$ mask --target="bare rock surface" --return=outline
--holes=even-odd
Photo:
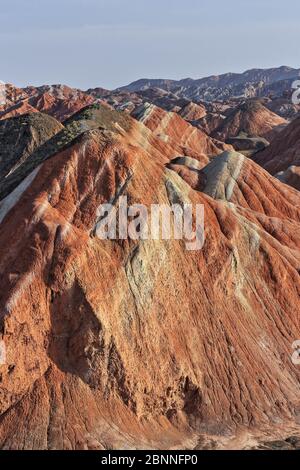
[[[245,133],[252,138],[257,136],[266,138],[268,140],[272,140],[282,128],[289,123],[283,118],[277,115],[268,109],[259,101],[253,101],[249,100],[231,111],[227,117],[212,134],[213,137],[225,141],[230,138],[236,137],[240,134]]]
[[[297,118],[290,123],[286,128],[279,133],[269,147],[255,155],[254,161],[260,165],[273,175],[279,178],[283,182],[289,184],[299,190],[299,180],[300,156],[300,118]]]
[[[299,368],[291,362],[291,344],[299,337],[300,315],[300,215],[299,192],[282,183],[246,157],[221,146],[174,114],[151,108],[146,109],[139,122],[126,115],[98,106],[88,108],[64,123],[66,144],[40,159],[0,201],[0,339],[5,348],[6,360],[0,366],[0,449],[105,449],[156,448],[160,449],[229,448],[251,448],[292,438],[283,445],[297,446],[300,422]],[[187,251],[183,240],[104,241],[97,238],[98,208],[101,203],[112,202],[117,206],[120,194],[127,195],[129,203],[172,205],[176,201],[204,204],[205,211],[205,244],[201,251]],[[177,152],[188,145],[192,155]],[[203,151],[207,161],[198,158]],[[207,158],[208,153],[215,154],[212,160]]]

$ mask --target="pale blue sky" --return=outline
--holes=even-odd
[[[251,68],[287,65],[299,68],[300,26],[300,0],[96,0],[0,0],[0,79],[21,86],[29,84],[63,83],[84,88],[99,86],[114,88],[128,83],[139,78],[171,78],[176,79],[188,77],[196,78],[230,71],[239,72]]]

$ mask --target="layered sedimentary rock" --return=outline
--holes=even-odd
[[[167,142],[171,145],[177,145],[185,155],[193,157],[204,163],[208,162],[210,157],[215,156],[232,147],[225,144],[210,137],[203,131],[193,126],[187,122],[176,113],[172,112],[168,112],[150,103],[146,103],[135,109],[132,115],[146,126],[158,137],[165,142]]]
[[[59,86],[55,87],[42,87],[41,89],[37,89],[36,93],[31,97],[29,101],[31,105],[40,111],[51,115],[60,121],[63,121],[74,114],[76,112],[95,101],[94,98],[86,94],[79,90],[70,88],[65,86]]]
[[[300,191],[300,166],[292,165],[293,166],[289,166],[287,170],[283,171],[280,172],[275,175],[280,181],[293,187]]]
[[[255,156],[255,161],[262,166],[273,175],[280,174],[289,170],[293,171],[293,167],[300,167],[300,155],[299,151],[300,147],[300,118],[298,118],[293,121],[281,132],[277,136],[269,147]]]
[[[215,129],[219,127],[226,117],[222,114],[209,112],[204,117],[192,122],[192,124],[196,127],[197,127],[209,135],[211,135]]]
[[[1,88],[0,87],[1,95],[0,112],[1,112],[7,107],[12,106],[18,103],[22,100],[27,98],[28,96],[25,90],[21,89],[17,87],[12,84],[6,83],[6,84],[1,82],[0,84]]]
[[[284,96],[267,100],[266,105],[270,110],[278,115],[283,117],[286,119],[295,119],[299,115],[300,109],[300,104],[294,104],[292,98],[293,91],[288,88],[284,95]]]
[[[37,109],[30,105],[28,101],[24,100],[25,101],[21,101],[14,105],[10,106],[2,111],[1,113],[0,111],[0,120],[8,119],[12,117],[16,117],[21,116],[26,114],[37,113],[38,111]]]
[[[267,109],[261,102],[250,100],[235,108],[212,134],[216,138],[225,141],[229,138],[237,137],[242,133],[246,134],[251,137],[257,136],[266,138],[268,140],[272,140],[273,137],[277,135],[277,131],[283,129],[281,128],[288,124],[286,120]]]
[[[201,119],[206,116],[207,112],[206,113],[206,108],[202,105],[197,104],[192,102],[189,102],[179,110],[179,115],[188,121],[193,121]]]
[[[19,89],[10,85],[7,88],[5,106],[0,107],[0,119],[5,119],[11,117],[25,114],[31,112],[40,112],[45,113],[61,121],[66,119],[81,109],[95,102],[95,98],[77,89],[73,89],[63,85],[59,85],[36,87],[28,87],[24,89]]]
[[[150,88],[145,90],[141,90],[135,93],[124,90],[107,91],[95,89],[91,89],[87,91],[93,97],[101,100],[116,109],[121,111],[125,111],[132,114],[136,108],[140,107],[145,104],[150,103],[169,112],[176,112],[183,118],[188,121],[194,121],[206,116],[206,106],[202,103],[196,103],[185,98],[181,98],[174,94],[158,88]]]
[[[229,138],[225,141],[233,146],[235,150],[242,152],[245,155],[250,157],[263,150],[269,146],[269,141],[262,137],[250,137],[248,134],[241,132],[238,136]]]
[[[0,337],[3,354],[0,369],[0,449],[219,448],[244,448],[275,439],[287,439],[299,432],[300,405],[299,388],[300,370],[291,360],[291,345],[299,335],[300,254],[300,211],[298,191],[281,183],[240,153],[227,152],[217,156],[206,166],[196,159],[178,154],[172,139],[162,139],[159,134],[177,132],[159,119],[143,123],[101,107],[92,107],[64,123],[70,139],[64,149],[46,157],[0,204]],[[97,236],[100,204],[110,202],[118,207],[120,197],[126,195],[130,204],[165,204],[182,203],[203,204],[205,212],[205,243],[201,251],[187,251],[183,240],[100,240]],[[215,150],[211,142],[201,136],[202,151]]]

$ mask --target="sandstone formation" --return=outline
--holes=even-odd
[[[110,129],[114,129],[114,123],[118,123],[126,126],[126,122],[131,119],[127,116],[116,111],[111,110],[106,106],[95,104],[76,113],[69,119],[65,121],[63,125],[49,116],[41,114],[36,114],[5,121],[1,122],[4,146],[3,149],[3,161],[7,159],[9,166],[12,159],[5,157],[7,151],[16,154],[12,158],[16,158],[18,162],[14,171],[10,171],[1,182],[0,189],[0,199],[6,196],[17,187],[19,183],[37,168],[40,164],[53,155],[69,146],[75,139],[88,130],[96,129],[104,125]],[[27,121],[34,124],[38,133],[48,136],[45,141],[35,142],[30,129],[28,134],[26,127],[24,128],[26,132],[26,139],[21,139],[23,126]],[[25,152],[25,159],[22,152],[19,159],[19,150],[15,146],[15,138],[25,145],[31,145],[31,152]],[[36,131],[34,128],[32,133],[35,137]],[[8,150],[5,146],[9,144]],[[23,153],[23,146],[21,150]]]
[[[293,165],[289,167],[288,168],[288,169],[280,172],[275,175],[280,181],[293,187],[300,191],[300,165],[298,166]]]
[[[1,111],[7,107],[16,104],[22,100],[27,98],[27,94],[25,90],[19,88],[11,84],[7,83],[8,84],[1,84],[1,102],[0,111]],[[2,98],[4,98],[4,105],[2,102]]]
[[[141,90],[136,92],[131,92],[124,90],[119,90],[111,91],[100,89],[99,92],[97,87],[96,89],[89,89],[87,92],[96,99],[101,101],[118,110],[127,112],[131,115],[135,110],[137,108],[150,103],[167,111],[177,112],[181,117],[188,121],[194,121],[203,118],[206,114],[206,106],[202,103],[195,103],[185,98],[181,98],[174,94],[159,88],[149,88],[145,90]]]
[[[281,97],[276,97],[265,102],[265,106],[273,112],[278,115],[286,119],[290,119],[290,120],[294,119],[299,115],[300,109],[300,104],[294,104],[292,100],[292,90],[287,89],[287,92]]]
[[[8,449],[249,448],[282,444],[296,449],[300,428],[299,368],[291,362],[292,344],[299,337],[300,317],[300,213],[299,192],[282,183],[246,157],[215,141],[177,115],[150,105],[136,112],[139,121],[100,105],[95,105],[82,110],[66,121],[50,146],[29,162],[17,186],[6,187],[6,194],[0,192],[0,338],[6,357],[0,366],[0,449]],[[126,195],[130,204],[203,204],[205,211],[205,243],[201,251],[187,251],[183,240],[100,240],[97,236],[100,203],[112,202],[117,208],[121,194]],[[9,126],[13,119],[2,122],[2,126]]]
[[[235,150],[239,151],[245,155],[250,157],[263,150],[269,146],[269,142],[265,138],[261,137],[250,137],[248,134],[241,132],[238,136],[229,138],[225,141],[233,146]]]
[[[25,101],[21,101],[14,105],[10,106],[2,111],[0,113],[0,120],[9,119],[7,118],[15,117],[38,112],[38,110],[32,106],[31,106],[27,100],[23,100]]]
[[[218,113],[214,113],[208,112],[205,116],[197,120],[191,122],[193,126],[197,127],[201,130],[205,132],[206,134],[210,135],[214,132],[216,128],[218,128],[225,119],[227,117],[222,114]]]
[[[206,113],[206,108],[202,105],[197,104],[192,102],[189,102],[184,106],[180,109],[179,113],[181,117],[188,121],[195,121],[200,119],[206,116],[207,112]]]
[[[48,114],[60,121],[65,120],[76,112],[90,104],[95,103],[95,98],[77,89],[73,89],[66,86],[59,85],[36,87],[28,87],[23,90],[9,85],[7,89],[6,98],[6,105],[0,109],[0,119],[4,119],[32,112],[42,112]]]
[[[172,112],[168,112],[150,103],[146,103],[140,107],[136,108],[132,115],[150,129],[157,137],[173,146],[177,145],[186,156],[191,156],[204,163],[208,162],[210,157],[215,156],[232,147],[221,142],[211,138],[204,132],[188,123],[176,113]]]
[[[212,134],[213,137],[225,141],[229,138],[237,137],[242,133],[246,134],[250,137],[263,137],[270,140],[277,135],[277,131],[282,129],[287,123],[287,121],[269,110],[260,102],[250,100],[235,108]]]
[[[293,121],[281,132],[277,136],[269,147],[255,156],[255,161],[262,166],[273,175],[280,172],[288,170],[289,167],[294,166],[300,166],[300,156],[299,152],[300,144],[300,118],[298,118]]]
[[[56,86],[58,87],[42,87],[41,89],[37,89],[37,93],[32,96],[29,100],[30,104],[41,112],[47,113],[59,120],[59,121],[63,121],[74,114],[76,112],[88,105],[93,103],[94,99],[90,96],[76,89],[72,89],[64,86],[62,87]]]

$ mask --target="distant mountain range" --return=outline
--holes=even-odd
[[[146,90],[150,88],[159,88],[175,94],[180,97],[189,99],[195,101],[207,101],[222,100],[234,97],[256,97],[272,95],[278,96],[288,89],[294,80],[300,77],[300,69],[283,66],[276,68],[264,69],[252,69],[242,73],[230,73],[198,79],[194,79],[188,78],[180,80],[152,79],[141,79],[118,89],[120,91],[138,92]]]

